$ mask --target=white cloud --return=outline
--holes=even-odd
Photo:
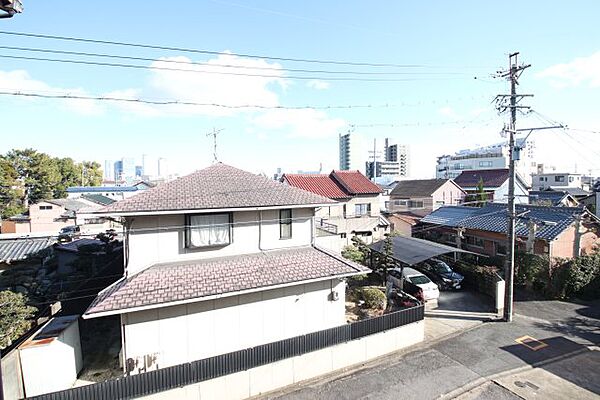
[[[582,85],[587,85],[590,87],[600,87],[600,51],[589,56],[577,58],[570,62],[551,66],[535,75],[539,78],[549,79],[551,85],[558,88],[575,87]]]
[[[238,57],[225,52],[213,59],[203,62],[195,62],[184,56],[160,58],[152,63],[151,67],[164,68],[152,70],[147,86],[139,89],[124,89],[123,93],[135,94],[139,98],[158,100],[174,100],[202,104],[207,106],[189,105],[134,107],[126,103],[122,107],[129,112],[139,111],[143,115],[150,115],[148,108],[155,110],[155,115],[174,114],[224,116],[247,112],[255,112],[258,108],[240,108],[241,106],[250,105],[265,107],[273,107],[279,104],[276,87],[285,89],[287,85],[281,65],[260,60],[247,59]],[[215,106],[211,104],[221,105],[225,107]]]
[[[458,119],[458,116],[452,107],[448,106],[447,106],[439,109],[438,112],[442,115],[448,117],[452,119]]]
[[[307,87],[312,88],[318,90],[325,90],[329,88],[330,88],[330,83],[322,80],[310,80],[306,83]]]
[[[251,119],[251,121],[257,128],[269,130],[283,130],[289,132],[289,136],[296,137],[321,138],[336,135],[340,129],[348,125],[345,120],[338,118],[330,118],[325,112],[312,109],[297,109],[293,110],[285,109],[279,109],[275,110],[269,110]]]
[[[32,78],[27,71],[23,70],[3,71],[0,70],[0,90],[6,92],[35,93],[46,95],[53,95],[66,96],[70,95],[79,96],[86,96],[87,94],[82,88],[68,88],[53,87],[42,81]],[[92,100],[63,99],[60,104],[67,109],[79,113],[87,115],[100,114],[102,110],[98,103]],[[33,96],[27,99],[34,100]],[[19,97],[24,100],[27,97]]]

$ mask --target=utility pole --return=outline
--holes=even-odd
[[[504,320],[511,323],[513,316],[513,291],[515,252],[515,229],[516,221],[515,198],[515,180],[516,176],[515,167],[516,152],[521,150],[515,146],[515,142],[517,111],[518,108],[530,108],[526,106],[517,105],[523,97],[530,97],[534,95],[520,95],[516,93],[516,85],[518,85],[518,79],[524,70],[532,65],[518,65],[518,57],[519,53],[516,52],[509,55],[509,67],[508,71],[500,71],[498,76],[507,78],[510,83],[511,95],[498,95],[496,98],[498,102],[498,110],[502,112],[510,109],[510,124],[503,130],[509,133],[509,182],[508,205],[508,224],[507,251],[505,263],[505,288],[504,311]],[[506,105],[506,99],[510,100]]]
[[[213,157],[214,155],[213,163],[217,163],[218,162],[217,153],[217,135],[224,129],[219,129],[213,128],[212,132],[207,133],[206,136],[212,136],[213,138]]]

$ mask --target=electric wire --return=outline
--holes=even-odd
[[[46,49],[26,47],[4,46],[0,46],[0,49],[53,54],[71,55],[93,57],[139,61],[144,61],[165,63],[180,64],[190,66],[208,68],[231,68],[253,70],[264,70],[280,72],[291,72],[310,73],[350,75],[374,75],[378,76],[385,75],[467,75],[471,76],[471,74],[463,72],[383,72],[361,71],[343,71],[339,70],[335,71],[327,70],[302,69],[254,66],[228,64],[208,63],[200,63],[169,59],[161,59],[141,57],[125,56],[113,54],[70,51],[54,49]],[[229,53],[222,53],[226,55]]]
[[[118,63],[78,60],[71,60],[54,58],[19,56],[0,54],[0,58],[35,61],[94,66],[122,68],[150,70],[159,70],[179,72],[209,74],[238,76],[245,77],[273,78],[280,79],[305,80],[351,81],[354,82],[404,82],[427,81],[456,80],[462,78],[364,78],[340,77],[304,76],[257,74],[217,71],[206,71],[190,69],[153,66],[133,64]]]
[[[97,44],[139,48],[201,54],[216,55],[224,54],[222,52],[180,47],[166,46],[126,42],[64,36],[19,32],[15,32],[0,30],[0,35],[7,35],[32,38]],[[434,66],[419,64],[378,63],[330,60],[325,60],[298,58],[292,58],[269,56],[245,53],[236,53],[232,52],[227,54],[239,57],[283,61],[309,63],[338,65],[355,66],[403,68],[430,68]]]

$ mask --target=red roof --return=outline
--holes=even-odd
[[[316,194],[333,199],[347,199],[351,197],[343,191],[329,175],[319,174],[284,174],[283,179],[290,185]]]
[[[370,181],[367,177],[357,170],[353,171],[334,171],[329,175],[343,187],[346,192],[351,195],[362,194],[378,194],[383,191],[374,183]]]

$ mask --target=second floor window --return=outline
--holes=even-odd
[[[355,216],[357,217],[370,215],[369,214],[371,210],[371,206],[370,203],[365,203],[361,204],[355,204]]]
[[[292,236],[292,209],[282,209],[279,213],[280,235],[280,239],[290,239]]]
[[[214,246],[223,246],[231,243],[231,213],[223,213],[221,214],[193,215],[187,216],[186,246],[192,248]]]

